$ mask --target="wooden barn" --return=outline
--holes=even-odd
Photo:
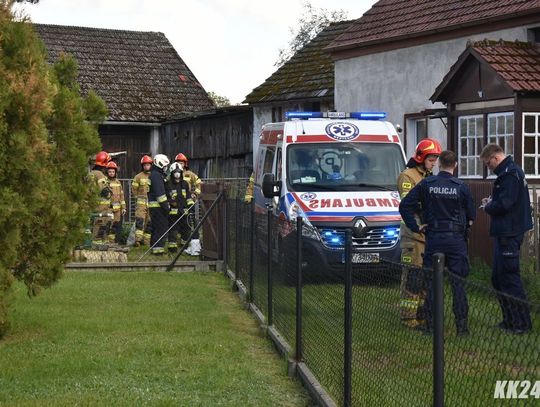
[[[252,144],[253,124],[251,107],[239,105],[221,108],[190,114],[179,115],[163,123],[161,129],[162,151],[170,157],[172,157],[181,152],[188,156],[190,168],[203,178],[248,178],[252,171]]]
[[[164,120],[180,113],[190,113],[214,108],[213,103],[195,76],[177,53],[164,34],[157,32],[143,32],[53,25],[35,24],[35,30],[47,48],[50,62],[54,62],[61,53],[72,54],[80,65],[78,81],[83,94],[92,88],[106,103],[109,111],[106,121],[100,126],[99,131],[104,150],[111,152],[127,151],[126,155],[120,156],[117,160],[120,166],[120,178],[130,178],[140,171],[140,159],[143,154],[154,154],[161,152],[160,137],[160,128]]]

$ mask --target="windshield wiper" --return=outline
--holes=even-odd
[[[313,184],[307,183],[293,183],[291,186],[294,188],[302,187],[303,188],[307,188],[308,190],[315,189],[320,189],[324,190],[335,191],[339,190],[339,185],[322,185],[314,183]]]
[[[364,183],[361,183],[357,184],[353,184],[351,185],[362,187],[367,187],[381,190],[390,191],[394,191],[397,189],[395,188],[391,188],[387,186],[375,184]]]

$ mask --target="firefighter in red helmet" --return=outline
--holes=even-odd
[[[96,154],[93,168],[90,172],[88,177],[90,183],[98,195],[97,204],[93,211],[94,212],[92,226],[92,239],[94,243],[101,244],[105,242],[110,226],[111,220],[109,216],[110,214],[110,192],[108,185],[107,178],[105,174],[107,164],[111,161],[111,157],[106,151],[102,151]]]
[[[147,196],[149,188],[149,177],[153,161],[151,157],[145,154],[140,160],[142,171],[135,176],[132,183],[132,193],[136,198],[135,221],[135,225],[136,229],[135,234],[135,244],[136,246],[144,244],[149,246],[151,237],[150,224],[150,220],[148,208],[148,198]]]
[[[117,179],[118,171],[118,167],[116,163],[112,161],[107,164],[107,176],[111,193],[111,202],[110,206],[113,216],[112,226],[109,231],[108,238],[109,243],[118,243],[117,239],[120,234],[122,223],[122,218],[126,211],[126,204],[124,196],[124,193],[121,182]]]
[[[425,279],[422,273],[422,266],[425,243],[424,235],[412,232],[402,221],[400,227],[401,262],[403,266],[400,291],[400,314],[402,322],[407,326],[413,328],[422,328],[424,323],[423,306],[425,295],[424,283]],[[432,174],[432,170],[442,150],[441,146],[438,141],[430,138],[425,138],[417,144],[413,157],[407,162],[407,168],[398,176],[397,185],[401,200],[423,179]],[[422,224],[420,217],[420,210],[416,215],[418,223]]]

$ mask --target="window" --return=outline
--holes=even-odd
[[[495,143],[502,147],[506,154],[514,155],[514,118],[513,113],[504,113],[488,114],[487,118],[488,122],[488,143]]]
[[[423,139],[427,137],[427,119],[424,118],[422,119],[415,120],[416,144],[416,145]]]
[[[278,122],[282,121],[282,107],[280,106],[276,107],[272,107],[272,122]]]
[[[539,177],[540,175],[540,113],[523,113],[523,167],[525,174],[530,176]]]
[[[459,175],[462,177],[482,177],[483,173],[483,167],[479,157],[483,146],[483,115],[475,115],[473,116],[462,116],[458,118],[459,160]]]
[[[263,174],[268,173],[272,173],[272,169],[275,151],[274,148],[268,147],[266,151],[265,156],[263,168]]]

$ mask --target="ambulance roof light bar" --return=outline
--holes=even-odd
[[[306,111],[302,112],[296,112],[290,111],[286,113],[286,120],[297,119],[324,118],[339,119],[353,118],[357,119],[368,120],[378,120],[386,118],[386,112],[310,112]]]

